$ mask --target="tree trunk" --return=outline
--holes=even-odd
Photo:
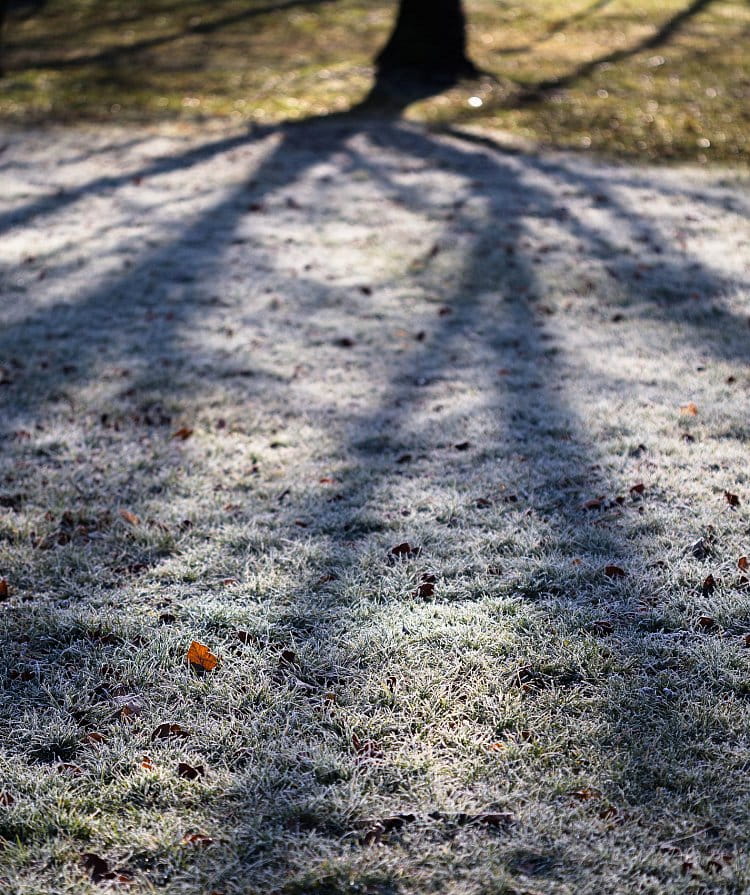
[[[477,75],[477,70],[466,54],[466,34],[465,21],[461,0],[400,0],[396,23],[388,41],[376,58],[377,78],[416,79],[454,83],[459,77]]]

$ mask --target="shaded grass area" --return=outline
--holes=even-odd
[[[747,268],[738,260],[747,244],[746,193],[741,181],[703,181],[693,172],[640,172],[507,152],[485,137],[438,138],[412,126],[341,118],[186,145],[156,137],[37,138],[10,148],[1,173],[13,187],[4,192],[0,569],[11,589],[2,614],[2,848],[4,884],[12,892],[97,890],[83,856],[93,852],[142,891],[330,893],[408,893],[449,887],[468,892],[738,892],[748,887],[748,598],[738,561],[747,544]],[[219,670],[198,676],[183,661],[194,637],[221,656]],[[206,773],[181,777],[180,762]],[[679,414],[689,398],[700,412]]]
[[[264,123],[328,114],[353,106],[367,94],[372,78],[371,60],[386,39],[394,11],[393,4],[352,0],[283,0],[279,2],[141,0],[135,3],[50,0],[37,16],[9,24],[0,114],[6,121],[151,121],[169,119],[192,122],[214,117]],[[671,0],[645,3],[626,1],[505,4],[476,0],[467,4],[471,56],[490,76],[413,106],[409,116],[438,125],[463,122],[499,128],[536,143],[651,159],[747,162],[750,87],[745,60],[750,13],[742,0]]]

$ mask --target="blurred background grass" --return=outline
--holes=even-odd
[[[15,0],[5,29],[4,76],[0,82],[0,119],[3,123],[204,121],[209,118],[269,123],[343,111],[364,98],[373,80],[372,58],[387,38],[396,9],[396,0],[69,0],[50,0],[36,9],[32,0]],[[744,0],[516,0],[466,0],[470,55],[487,76],[411,106],[406,116],[438,125],[465,124],[495,127],[542,145],[596,151],[619,157],[748,163],[750,159],[750,70],[747,47],[750,32],[750,5]]]

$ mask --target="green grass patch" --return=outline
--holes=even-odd
[[[291,2],[139,0],[128,4],[113,0],[51,0],[40,13],[22,22],[11,18],[7,30],[0,117],[7,122],[53,121],[199,121],[214,117],[234,122],[274,123],[342,112],[364,98],[372,81],[372,59],[387,37],[396,4],[355,0],[295,0]],[[499,128],[533,143],[642,159],[748,162],[750,88],[745,57],[750,23],[750,9],[740,0],[669,0],[642,4],[625,0],[499,4],[485,0],[467,2],[470,54],[488,76],[412,106],[408,116],[438,125],[467,124]]]

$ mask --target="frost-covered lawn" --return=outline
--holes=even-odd
[[[0,734],[0,886],[20,895],[99,891],[106,885],[182,893],[525,893],[742,892],[750,888],[750,570],[749,388],[750,198],[747,181],[730,172],[605,166],[584,157],[518,154],[489,132],[434,136],[415,125],[342,120],[250,132],[110,129],[6,133],[0,165],[0,574],[2,658]],[[184,662],[193,639],[220,657],[218,669],[200,675]]]

